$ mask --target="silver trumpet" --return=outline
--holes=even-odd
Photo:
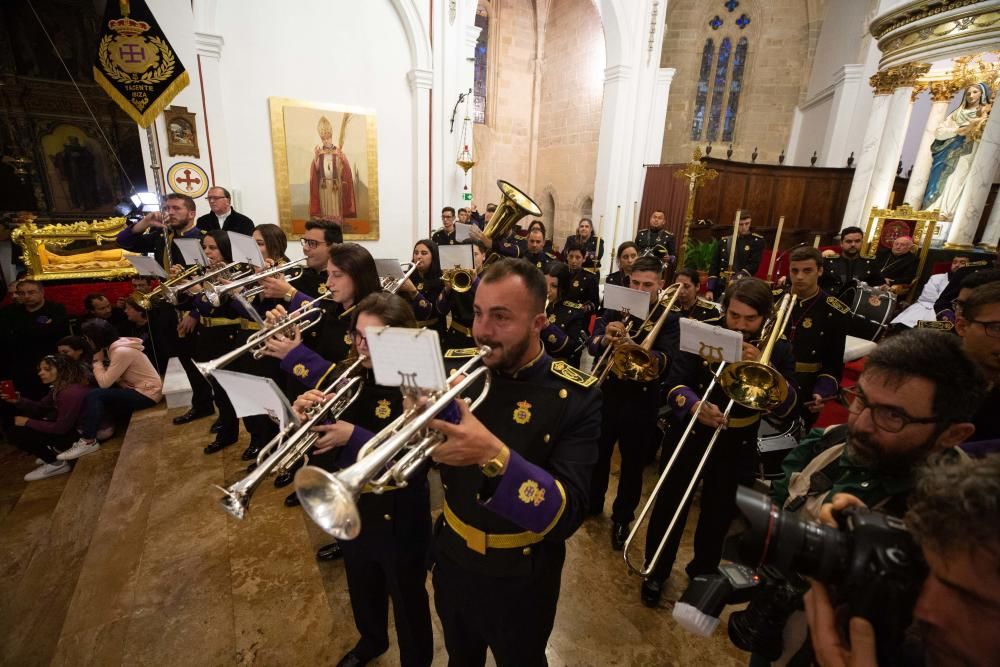
[[[354,373],[368,357],[361,355],[323,390],[328,396],[321,402],[314,405],[306,411],[306,420],[300,425],[290,424],[263,447],[257,458],[255,469],[245,477],[227,488],[217,487],[225,494],[220,500],[221,507],[232,516],[241,520],[245,518],[252,495],[261,482],[274,470],[280,475],[306,454],[321,435],[310,430],[325,418],[337,419],[356,399],[361,391],[362,378]]]
[[[272,277],[281,274],[288,274],[285,279],[291,283],[303,274],[303,265],[307,262],[306,258],[301,258],[245,277],[228,283],[214,284],[207,285],[204,290],[204,295],[212,305],[217,307],[221,305],[224,296],[235,291],[241,294],[244,299],[248,299],[262,292],[263,286],[247,287],[264,278]]]
[[[482,345],[476,355],[456,372],[466,376],[447,391],[431,395],[430,400],[422,405],[417,401],[399,417],[372,438],[359,452],[357,462],[333,475],[315,466],[304,466],[295,475],[295,488],[303,509],[321,529],[340,540],[356,539],[362,528],[356,499],[367,488],[378,494],[390,488],[405,486],[409,477],[430,457],[434,450],[444,439],[440,432],[428,428],[427,424],[458,399],[469,401],[461,395],[484,375],[486,381],[478,397],[470,402],[470,409],[475,409],[486,397],[490,388],[489,369],[483,366],[469,373],[470,369],[490,353],[490,348]]]
[[[314,326],[323,318],[320,308],[320,302],[332,298],[331,292],[322,295],[304,303],[297,308],[250,335],[243,345],[215,359],[205,362],[195,362],[195,367],[208,379],[214,372],[227,366],[244,354],[252,350],[253,359],[259,359],[265,356],[267,340],[276,335],[285,335],[294,327],[298,328],[300,332],[305,331]],[[251,312],[256,312],[248,303],[245,307]]]
[[[404,275],[401,280],[386,276],[380,276],[380,281],[383,291],[393,294],[396,294],[400,288],[410,277],[416,269],[416,263],[403,263],[399,266],[404,270]]]
[[[214,279],[227,280],[233,280],[244,277],[249,271],[236,271],[241,262],[232,262],[222,267],[209,271],[190,280],[176,285],[172,285],[168,287],[164,295],[165,300],[172,305],[177,305],[180,294],[193,287],[200,284]]]

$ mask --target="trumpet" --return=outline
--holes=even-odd
[[[168,287],[164,298],[172,305],[177,305],[179,299],[179,295],[185,291],[202,283],[215,279],[224,280],[234,280],[247,275],[248,271],[239,271],[240,262],[232,262],[222,267],[215,269],[209,271],[188,281]]]
[[[239,291],[244,299],[248,299],[262,292],[264,287],[259,286],[243,289],[247,286],[266,278],[282,274],[289,274],[285,278],[289,283],[297,279],[302,275],[306,257],[287,263],[223,284],[208,284],[204,290],[204,295],[212,305],[217,307],[221,305],[223,297],[232,291]]]
[[[168,293],[171,288],[200,271],[202,266],[196,264],[185,269],[176,276],[162,281],[153,289],[147,293],[139,291],[134,291],[130,296],[143,310],[148,310],[158,301],[166,298]]]
[[[477,274],[471,269],[459,267],[444,271],[442,277],[443,282],[447,285],[454,291],[458,293],[464,293],[469,291],[474,283]]]
[[[348,540],[356,538],[362,529],[357,502],[358,495],[368,487],[377,494],[393,486],[405,486],[409,478],[430,456],[444,438],[440,433],[427,428],[427,424],[448,408],[452,408],[455,400],[461,398],[463,393],[483,376],[485,384],[479,395],[469,406],[473,410],[487,397],[490,387],[489,369],[483,366],[470,373],[470,369],[491,353],[490,347],[482,346],[475,355],[456,372],[466,376],[448,390],[431,396],[432,401],[423,405],[415,404],[370,440],[360,451],[356,463],[333,475],[315,466],[304,466],[295,475],[295,488],[303,509],[320,528],[337,539]]]
[[[306,420],[300,425],[290,424],[264,447],[258,455],[255,469],[240,481],[226,488],[218,487],[224,495],[220,502],[224,510],[237,519],[245,518],[252,495],[261,482],[273,471],[283,472],[305,455],[320,436],[311,429],[327,416],[337,419],[360,395],[362,378],[354,373],[366,359],[366,355],[361,355],[322,391],[330,395],[306,411]]]
[[[285,335],[292,327],[298,327],[300,332],[308,330],[321,320],[320,302],[331,298],[332,294],[328,292],[312,300],[305,302],[293,311],[279,318],[270,324],[265,324],[263,328],[249,336],[244,344],[217,358],[206,362],[195,362],[195,367],[207,378],[211,377],[216,371],[228,365],[250,350],[254,359],[261,359],[266,354],[266,341],[272,337],[279,334]]]
[[[732,363],[721,362],[697,407],[691,416],[673,452],[629,534],[624,545],[623,557],[629,571],[646,577],[653,571],[696,484],[722,430],[722,425],[716,428],[704,450],[694,472],[653,556],[643,568],[631,561],[630,553],[631,545],[647,516],[651,513],[660,492],[675,462],[687,441],[706,401],[717,384],[730,400],[723,413],[724,424],[735,404],[762,411],[772,410],[783,402],[788,396],[788,383],[781,374],[768,365],[775,344],[780,337],[791,314],[796,297],[786,294],[781,300],[777,314],[763,327],[761,339],[765,344],[758,360]]]
[[[397,279],[386,276],[380,276],[380,281],[382,290],[391,294],[396,294],[401,287],[410,277],[416,270],[416,263],[403,263],[399,266],[404,269],[404,275],[401,279]]]

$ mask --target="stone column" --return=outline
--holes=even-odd
[[[1000,206],[995,203],[993,208],[981,241],[977,246],[991,252],[998,252],[998,244],[1000,244]]]
[[[428,130],[430,126],[430,101],[434,78],[434,71],[425,69],[413,69],[407,74],[413,95],[414,113],[413,129],[414,145],[413,182],[414,192],[414,209],[411,224],[411,238],[415,240],[425,237],[431,210],[431,197],[429,189],[430,178],[429,165],[431,149],[431,140]]]
[[[889,104],[891,90],[883,90],[876,88],[869,119],[860,153],[857,159],[850,192],[841,228],[851,226],[863,226],[863,213],[879,147],[885,125]]]
[[[1000,168],[1000,113],[991,114],[986,122],[982,138],[976,151],[964,189],[958,203],[945,247],[955,249],[971,249],[976,232],[995,176]],[[984,234],[985,243],[996,243],[995,226],[992,241],[989,236]]]
[[[883,78],[880,84],[893,89],[888,108],[882,137],[876,159],[865,203],[859,219],[861,223],[866,223],[872,207],[884,207],[888,206],[893,184],[897,174],[898,165],[913,104],[912,97],[913,89],[917,79],[929,70],[929,65],[908,64],[902,66],[890,68],[876,75]],[[866,224],[859,224],[863,229]],[[903,203],[895,201],[895,205]]]
[[[916,210],[920,210],[927,185],[932,165],[931,144],[934,140],[934,134],[937,127],[946,119],[949,102],[956,91],[949,82],[936,82],[930,86],[932,105],[922,136],[910,177],[904,200]]]

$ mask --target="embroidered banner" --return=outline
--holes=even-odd
[[[109,0],[98,46],[97,58],[93,68],[95,80],[121,108],[142,127],[148,127],[171,101],[189,82],[189,76],[164,35],[144,0]]]

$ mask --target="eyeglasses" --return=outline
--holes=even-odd
[[[356,330],[351,333],[354,340],[356,345],[357,345],[363,342],[367,345],[367,337],[361,332]]]
[[[969,318],[965,318],[967,322],[978,324],[983,326],[987,336],[995,338],[1000,338],[1000,321],[982,321]]]
[[[300,242],[303,248],[315,249],[319,246],[321,242],[313,239],[301,238]]]
[[[936,417],[919,418],[911,416],[898,408],[870,403],[858,388],[841,388],[841,399],[852,414],[859,415],[867,408],[871,411],[871,418],[876,427],[888,433],[898,433],[910,424],[933,424],[943,421]]]

